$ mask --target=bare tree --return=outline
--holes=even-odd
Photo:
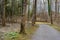
[[[3,0],[2,2],[2,6],[1,4],[3,10],[2,13],[2,26],[3,26],[7,25],[5,23],[5,12],[6,4],[7,0]]]
[[[25,31],[25,25],[26,19],[25,21],[26,14],[26,10],[27,4],[27,0],[22,0],[22,7],[21,18],[21,28],[20,33],[26,34]]]
[[[51,2],[53,1],[49,0],[48,1],[48,12],[51,20],[51,24],[53,24],[52,13],[51,6]]]
[[[58,11],[57,7],[58,8],[57,2],[59,1],[55,0],[55,21],[57,16]]]
[[[37,0],[33,0],[33,14],[32,21],[32,25],[34,25],[36,20],[36,12],[37,4]]]
[[[28,0],[28,22],[29,20],[30,14],[29,16],[30,12],[30,0]]]

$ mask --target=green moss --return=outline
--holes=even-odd
[[[5,34],[5,40],[14,40],[12,39],[17,40],[30,40],[31,34],[35,33],[33,32],[39,27],[37,26],[31,26],[30,28],[26,28],[26,32],[27,34],[26,35],[20,34],[16,32],[10,32]]]
[[[31,27],[26,30],[27,34],[33,34],[34,32],[38,27],[39,26],[33,26]]]
[[[59,31],[60,31],[60,27],[56,25],[50,24],[49,25]]]

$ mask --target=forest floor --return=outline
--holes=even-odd
[[[17,31],[18,32],[20,28],[20,24],[16,23],[12,23],[8,24],[8,22],[5,27],[2,27],[0,24],[0,32],[6,33],[9,32],[14,32],[12,31],[16,32]]]
[[[31,26],[31,24],[28,24],[26,28],[26,31],[27,35],[21,35],[20,33],[20,37],[19,40],[60,40],[60,32],[59,31],[55,29],[57,26],[54,27],[54,26],[49,23],[43,22],[36,22],[36,26],[32,27],[34,26]],[[4,40],[5,39],[1,39],[1,37],[5,37],[3,35],[6,33],[15,32],[19,32],[20,30],[20,24],[16,23],[11,23],[13,24],[7,24],[6,27],[1,27],[1,24],[0,26],[0,40]],[[38,28],[38,26],[39,26],[39,27]],[[57,29],[58,29],[59,28],[57,28]],[[18,39],[17,38],[17,40],[18,40]]]
[[[40,26],[36,31],[36,33],[35,31],[33,37],[32,35],[32,40],[60,40],[60,32],[58,31],[52,27],[46,24],[41,24],[38,26]]]
[[[19,34],[20,28],[20,24],[16,23],[12,23],[11,25],[10,23],[8,24],[4,27],[3,28],[0,24],[0,40],[10,40],[10,39],[8,36],[14,37],[13,36],[17,36],[13,34],[17,34],[14,32],[17,32],[19,37],[18,39],[16,37],[16,40],[26,40],[30,40],[30,38],[33,33],[38,27],[38,25],[32,26],[31,24],[25,25],[28,26],[24,28],[26,29],[25,32],[26,30],[26,35]],[[13,32],[12,35],[12,36],[10,35],[7,36],[7,35],[6,34],[7,39],[6,37],[5,39],[5,34],[9,33],[8,34],[12,33],[11,32]],[[20,35],[21,36],[19,36],[19,35]]]

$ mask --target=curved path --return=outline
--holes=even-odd
[[[32,34],[32,40],[60,40],[60,32],[59,32],[53,28],[48,25],[44,24],[40,24],[39,26],[40,26],[34,34],[33,36]]]

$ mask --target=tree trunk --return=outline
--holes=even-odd
[[[36,19],[36,12],[37,4],[37,0],[33,0],[33,11],[32,22],[33,27],[34,26]]]
[[[25,31],[25,24],[24,15],[22,15],[21,20],[21,28],[20,33],[25,34],[26,34]]]
[[[26,34],[25,30],[25,26],[26,18],[26,11],[27,7],[26,9],[27,5],[27,0],[22,0],[22,7],[21,18],[21,28],[20,33]]]
[[[3,12],[2,17],[2,26],[3,26],[7,25],[5,23],[5,9],[6,5],[5,7],[6,3],[6,0],[3,0],[2,9],[3,7],[3,11],[2,14]]]
[[[57,6],[57,0],[55,0],[55,19],[56,21],[57,13],[58,13]]]
[[[30,0],[28,0],[28,20],[29,22],[30,14],[29,16],[30,12]]]
[[[52,25],[53,23],[52,15],[51,6],[51,0],[48,0],[48,12],[50,17],[51,23]]]

